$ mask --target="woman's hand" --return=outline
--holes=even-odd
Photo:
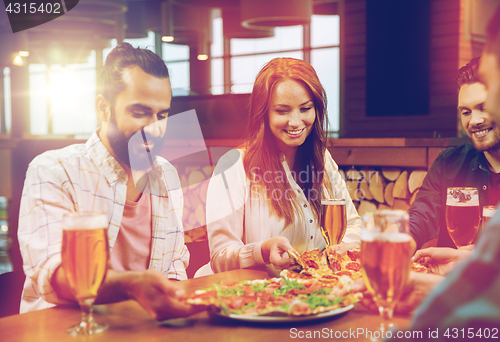
[[[338,253],[338,254],[342,254],[350,250],[355,249],[359,249],[360,247],[360,243],[358,242],[353,242],[351,243],[342,243],[328,247],[330,249]]]
[[[286,268],[294,263],[293,259],[284,256],[287,250],[294,249],[287,238],[283,236],[277,236],[270,239],[264,241],[261,246],[261,251],[263,258],[266,263],[271,263],[277,268]]]
[[[413,257],[413,261],[422,263],[428,267],[431,273],[445,276],[455,267],[457,263],[466,258],[472,253],[472,249],[466,248],[455,249],[451,248],[435,247],[418,250]]]

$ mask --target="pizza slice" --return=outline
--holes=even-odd
[[[429,268],[422,264],[417,262],[412,262],[411,266],[411,270],[420,273],[429,273]]]
[[[335,275],[340,276],[344,275],[350,277],[354,282],[361,277],[360,250],[357,248],[344,251],[336,246],[326,246],[325,253],[327,257],[329,266],[331,268]]]

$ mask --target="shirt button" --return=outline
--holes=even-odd
[[[309,222],[312,223],[313,223],[313,220],[311,218]]]
[[[313,237],[313,236],[311,236],[310,238],[312,241]]]
[[[122,204],[122,201],[119,197],[116,201],[117,204]]]
[[[487,186],[485,185],[483,185],[483,190],[487,190]]]
[[[302,205],[305,207],[303,208],[307,208],[307,204]]]

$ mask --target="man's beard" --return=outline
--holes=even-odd
[[[117,160],[121,164],[133,170],[141,171],[152,168],[156,157],[161,150],[162,144],[162,138],[159,137],[155,138],[152,137],[144,131],[139,131],[128,137],[118,129],[114,111],[112,108],[110,119],[110,122],[107,134],[107,138]],[[143,148],[139,151],[129,151],[129,141],[133,138],[133,144],[139,146],[139,142],[143,142],[143,133],[147,142],[154,143],[154,145],[150,152]]]
[[[493,140],[488,142],[479,142],[473,135],[469,135],[469,137],[473,145],[474,149],[481,152],[496,151],[500,150],[500,132],[498,132],[495,128],[490,132],[495,135]]]

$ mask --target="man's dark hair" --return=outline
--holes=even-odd
[[[108,55],[98,81],[98,94],[103,95],[106,100],[114,104],[117,95],[124,90],[126,86],[122,78],[122,72],[125,67],[137,66],[142,69],[146,73],[159,78],[168,78],[169,74],[165,63],[158,55],[147,49],[135,48],[128,43],[122,43],[115,47]]]
[[[457,84],[458,90],[465,84],[471,84],[479,82],[477,75],[480,62],[480,56],[475,58],[471,59],[469,63],[459,69],[456,80]]]

